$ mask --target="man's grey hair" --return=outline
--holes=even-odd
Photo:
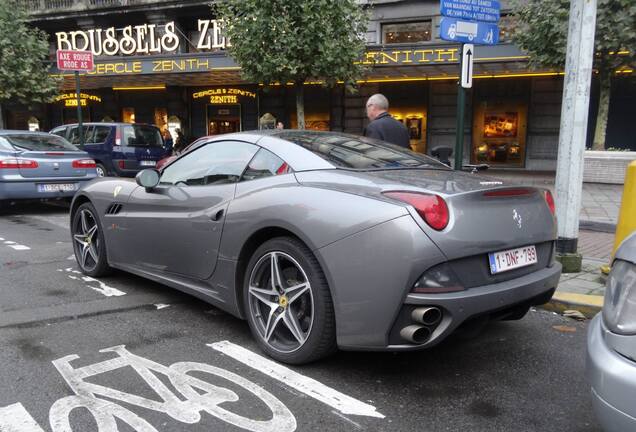
[[[389,103],[387,98],[383,95],[379,93],[373,95],[369,98],[367,102],[367,106],[372,104],[381,109],[386,111],[389,107]]]

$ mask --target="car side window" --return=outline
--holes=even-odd
[[[94,137],[93,135],[93,140],[92,142],[96,144],[100,144],[105,142],[109,136],[112,128],[109,126],[95,126]]]
[[[261,148],[248,165],[247,169],[245,171],[241,180],[246,181],[266,177],[284,174],[292,171],[288,164],[276,155],[265,149]]]
[[[61,137],[66,138],[66,127],[62,127],[60,128],[54,129],[49,133],[57,135]]]
[[[74,126],[70,128],[68,141],[77,146],[80,146],[79,128],[78,126]],[[82,127],[84,136],[84,142],[89,144],[93,142],[92,140],[93,130],[93,126],[87,126],[85,125]]]
[[[238,181],[249,162],[258,151],[258,147],[249,143],[234,141],[221,141],[207,144],[189,153],[166,167],[162,174],[160,184],[184,185],[193,186],[234,183]]]

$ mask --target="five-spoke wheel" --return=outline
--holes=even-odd
[[[259,344],[267,353],[278,360],[297,364],[312,361],[331,353],[335,347],[335,329],[331,297],[322,271],[316,259],[304,244],[295,239],[286,237],[273,239],[262,245],[254,254],[248,266],[245,284],[245,306],[250,327]]]
[[[72,225],[72,233],[74,253],[78,264],[82,272],[90,276],[100,276],[105,274],[109,269],[106,258],[106,250],[102,232],[97,213],[91,203],[83,203],[76,211],[73,216]]]

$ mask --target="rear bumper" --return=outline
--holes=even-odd
[[[126,177],[134,177],[140,171],[144,169],[151,168],[155,168],[158,160],[153,160],[151,159],[147,160],[155,163],[155,165],[146,165],[142,166],[140,161],[136,160],[122,159],[113,159],[112,164],[112,168],[115,174],[119,176]],[[124,168],[119,167],[122,162],[124,167]]]
[[[591,386],[593,407],[596,415],[604,430],[612,432],[636,431],[636,406],[634,402],[636,398],[636,363],[616,353],[607,343],[604,336],[608,331],[602,320],[602,315],[598,314],[591,322],[588,329],[587,342],[587,373]]]
[[[73,197],[77,191],[84,185],[96,177],[84,177],[76,178],[61,178],[33,179],[17,181],[0,181],[0,200],[11,199],[35,199],[58,198]],[[38,191],[38,184],[71,184],[75,184],[77,188],[73,191],[63,191],[42,192]]]

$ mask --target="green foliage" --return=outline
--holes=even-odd
[[[216,5],[217,11],[226,24],[225,33],[230,39],[229,54],[242,66],[242,74],[245,80],[267,84],[291,82],[299,83],[309,79],[320,79],[333,86],[339,80],[351,83],[360,78],[364,71],[363,66],[355,63],[364,54],[368,15],[354,0],[227,0]]]
[[[45,32],[28,26],[26,12],[12,0],[0,0],[0,102],[12,99],[23,103],[48,102],[57,91],[57,81],[49,75],[49,68],[45,63],[48,58],[49,46]]]
[[[529,53],[531,66],[538,67],[563,68],[565,63],[570,0],[516,0],[514,4],[516,26],[513,35],[514,42],[522,49]],[[595,60],[594,67],[602,74],[610,73],[615,69],[633,64],[636,58],[636,2],[632,0],[598,0],[595,39]],[[626,55],[617,55],[617,51],[631,51]]]

